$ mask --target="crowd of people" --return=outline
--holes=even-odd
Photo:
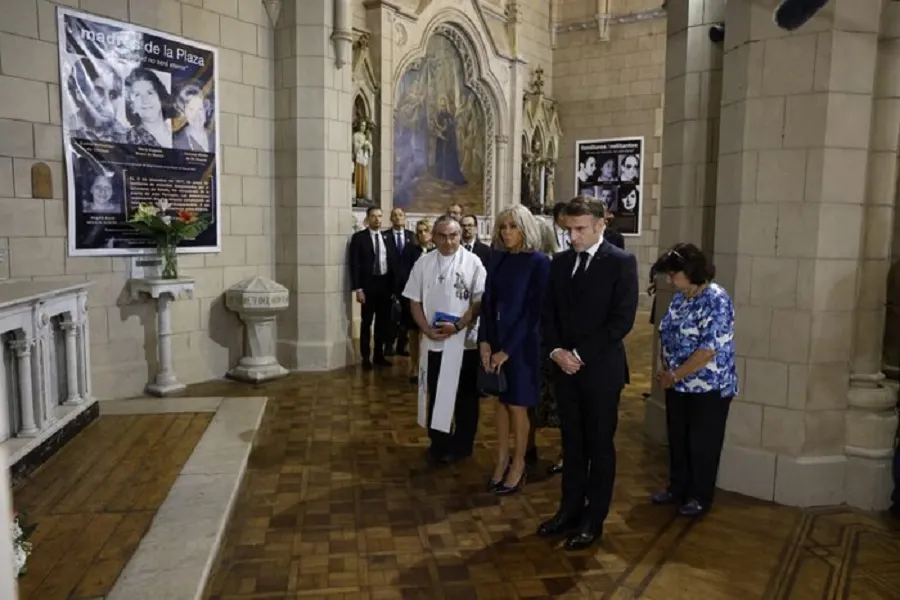
[[[360,350],[364,370],[390,365],[390,355],[410,355],[409,381],[418,386],[418,421],[431,438],[426,458],[436,467],[471,457],[479,421],[480,403],[496,396],[495,429],[497,440],[493,472],[486,474],[486,487],[498,496],[521,493],[536,459],[535,428],[559,427],[563,444],[551,474],[562,473],[558,512],[538,527],[539,536],[564,537],[566,549],[585,549],[600,540],[612,499],[616,470],[615,436],[621,392],[630,380],[624,340],[635,324],[639,291],[637,260],[624,249],[624,239],[609,227],[610,216],[602,202],[586,195],[555,205],[551,224],[518,204],[497,214],[490,245],[478,240],[478,220],[455,205],[434,221],[418,221],[414,234],[406,229],[403,210],[391,211],[391,229],[381,231],[381,209],[368,209],[367,228],[353,235],[350,245],[350,270],[354,292],[362,307]],[[738,392],[734,350],[734,309],[728,293],[714,281],[715,269],[703,252],[691,244],[678,244],[660,257],[652,271],[667,277],[676,294],[659,321],[660,355],[659,383],[665,388],[670,462],[670,485],[649,497],[654,504],[671,504],[685,517],[699,517],[711,509],[730,401]],[[370,345],[373,319],[375,327],[374,345]]]

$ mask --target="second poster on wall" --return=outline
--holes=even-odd
[[[577,194],[593,196],[603,201],[614,217],[612,226],[625,236],[636,236],[641,234],[643,199],[643,137],[635,137],[576,141],[575,152],[576,161],[575,188]]]

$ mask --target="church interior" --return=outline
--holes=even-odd
[[[774,0],[0,0],[0,450],[10,474],[0,507],[13,536],[0,536],[0,600],[236,600],[441,598],[900,599],[900,522],[891,516],[900,380],[900,218],[897,209],[900,142],[900,1],[833,0],[791,32],[773,23]],[[617,479],[603,541],[589,550],[568,553],[534,533],[559,502],[560,477],[544,473],[561,449],[558,429],[538,431],[539,466],[520,494],[500,498],[483,489],[492,464],[494,403],[484,398],[474,456],[442,470],[425,464],[428,433],[416,424],[416,390],[399,355],[389,369],[362,370],[357,352],[361,312],[351,293],[346,248],[372,208],[404,210],[409,230],[457,205],[478,218],[479,237],[489,242],[497,212],[519,203],[548,220],[555,203],[580,194],[603,198],[638,265],[640,312],[625,342],[632,375],[619,408]],[[717,506],[701,519],[685,519],[649,500],[667,482],[666,414],[648,284],[656,257],[678,242],[696,243],[716,263],[716,280],[734,299],[739,394],[731,404],[719,470]],[[130,213],[155,216],[137,197],[176,171],[200,173],[177,193],[212,198],[200,225],[189,204],[175,219],[202,230],[176,253],[172,242],[132,250],[118,235]],[[128,107],[98,134],[100,117],[78,121],[76,47],[88,36],[97,62],[108,43],[130,67]],[[79,168],[100,156],[126,156],[110,174],[83,181]],[[676,291],[659,275],[654,302],[663,311]],[[87,95],[98,109],[104,71],[94,66]],[[176,83],[189,75],[203,81],[193,89]],[[154,130],[154,110],[168,123]]]

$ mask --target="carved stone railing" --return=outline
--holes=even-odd
[[[89,325],[87,303],[89,282],[67,283],[22,281],[0,284],[0,337],[3,362],[0,371],[0,389],[3,399],[0,404],[0,442],[18,438],[27,442],[9,446],[10,462],[14,462],[57,430],[63,417],[69,417],[93,401],[91,386]]]

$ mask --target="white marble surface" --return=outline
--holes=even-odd
[[[0,309],[19,304],[24,304],[44,298],[70,293],[75,293],[85,290],[93,284],[89,281],[83,281],[72,283],[45,281],[9,281],[0,283]]]
[[[149,529],[106,600],[200,600],[213,567],[246,466],[253,440],[265,410],[266,397],[234,398],[167,399],[162,401],[177,407],[189,406],[194,399],[194,406],[208,406],[219,400],[216,413],[156,515]],[[161,400],[148,400],[152,405],[142,403],[142,399],[120,401],[118,407],[125,405],[135,409],[145,405],[154,412],[165,412],[158,409]]]

